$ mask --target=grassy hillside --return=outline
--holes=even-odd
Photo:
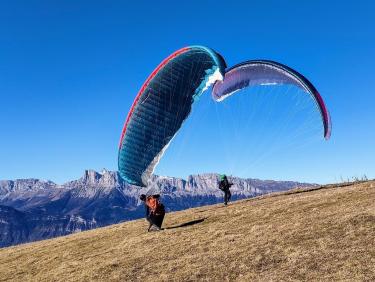
[[[0,281],[28,281],[32,280],[45,281],[189,281],[203,280],[226,281],[265,281],[298,280],[314,281],[319,280],[375,281],[375,181],[340,187],[329,186],[313,190],[299,190],[235,202],[227,207],[220,205],[208,206],[167,214],[165,222],[166,231],[147,233],[145,220],[134,221],[54,239],[7,248],[0,250]]]

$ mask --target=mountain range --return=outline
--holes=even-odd
[[[144,213],[144,207],[138,196],[143,193],[150,193],[149,189],[131,185],[121,179],[117,172],[104,170],[100,173],[93,170],[86,170],[81,178],[59,185],[51,181],[35,179],[4,180],[0,181],[0,247],[4,247],[17,244],[60,236],[104,226],[143,217]],[[210,173],[198,175],[191,175],[185,180],[180,178],[153,176],[152,181],[153,185],[152,192],[162,194],[162,200],[168,211],[175,211],[205,205],[215,204],[222,201],[223,193],[218,188],[218,174]],[[294,182],[251,179],[244,179],[236,177],[228,177],[229,181],[234,184],[231,188],[232,194],[232,200],[247,198],[273,192],[285,191],[293,188],[313,186],[314,184]]]

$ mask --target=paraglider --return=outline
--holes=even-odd
[[[292,85],[311,95],[320,113],[324,129],[324,138],[329,139],[331,132],[331,123],[328,111],[321,96],[312,83],[299,73],[287,66],[268,60],[257,60],[247,61],[227,69],[224,58],[212,49],[201,46],[184,47],[175,52],[164,60],[149,76],[138,93],[127,116],[120,139],[118,158],[118,167],[120,176],[128,183],[139,186],[148,186],[150,177],[171,141],[191,112],[192,106],[199,96],[213,84],[212,97],[218,102],[224,100],[234,93],[244,88],[260,85],[270,85],[285,84]]]
[[[146,219],[149,223],[148,232],[151,231],[158,231],[162,230],[161,228],[165,214],[165,210],[164,206],[160,201],[160,196],[159,194],[151,195],[148,196],[144,194],[140,194],[140,200],[144,202],[145,205]]]
[[[236,65],[226,70],[224,79],[215,83],[213,87],[212,96],[217,101],[221,101],[238,91],[244,88],[260,85],[268,85],[287,84],[295,86],[303,90],[307,93],[312,96],[320,112],[324,128],[324,138],[329,139],[331,132],[331,123],[329,114],[321,96],[312,83],[301,74],[287,66],[273,61],[265,60],[251,60]]]
[[[219,189],[223,191],[224,193],[224,205],[226,206],[229,201],[230,201],[231,197],[231,193],[230,188],[233,184],[234,183],[229,183],[229,182],[226,175],[224,174],[222,175],[220,175]]]
[[[222,79],[226,66],[222,57],[213,50],[202,46],[193,46],[180,49],[165,59],[151,74],[144,83],[136,97],[126,119],[121,136],[119,147],[118,162],[119,172],[122,178],[131,184],[142,186],[147,186],[151,174],[171,141],[189,114],[195,100],[214,82]]]

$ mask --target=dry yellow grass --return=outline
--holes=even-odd
[[[167,214],[164,225],[170,228],[160,232],[145,233],[147,225],[143,219],[54,239],[7,248],[0,250],[0,281],[184,281],[362,281],[375,281],[375,182],[366,182],[341,188],[331,187],[305,192],[300,190],[289,193],[267,196],[235,202],[227,207],[216,205]],[[185,223],[201,219],[205,221],[184,227],[172,228]]]

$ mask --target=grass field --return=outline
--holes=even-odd
[[[165,231],[146,233],[146,220],[138,220],[49,240],[0,249],[0,281],[261,281],[375,281],[375,182],[370,181],[344,186],[327,186],[312,190],[295,190],[291,192],[275,194],[231,203],[227,208],[221,205],[208,206],[167,214],[164,224]]]

